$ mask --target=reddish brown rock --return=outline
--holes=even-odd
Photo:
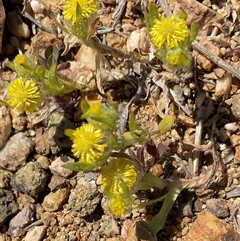
[[[45,210],[49,212],[57,211],[62,208],[63,204],[67,201],[69,193],[69,189],[67,188],[62,188],[64,189],[60,189],[55,192],[51,192],[46,196],[45,197],[42,205]]]
[[[186,237],[185,237],[184,241],[217,241],[236,240],[240,240],[240,235],[235,231],[234,231],[233,227],[227,224],[222,220],[219,219],[209,212],[204,210],[198,214],[198,216]]]
[[[196,51],[194,49],[193,54],[197,56],[197,62],[205,71],[210,72],[212,71],[215,66],[215,63],[214,63],[204,56],[200,54]],[[221,57],[221,53],[219,48],[216,46],[210,41],[205,39],[202,39],[198,42],[206,48],[212,51],[210,52],[216,56]]]

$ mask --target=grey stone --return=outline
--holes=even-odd
[[[13,194],[12,191],[3,189],[0,189],[0,226],[2,226],[9,218],[17,212],[18,208],[17,202],[16,202]]]
[[[70,148],[72,144],[71,140],[64,134],[65,129],[75,129],[75,127],[69,120],[65,118],[62,114],[54,112],[50,117],[49,120],[48,124],[49,136],[49,141],[51,148],[51,152],[54,154],[58,153],[62,148]]]
[[[83,217],[92,213],[96,208],[101,198],[101,194],[98,190],[96,185],[85,181],[82,177],[78,182],[78,183],[74,189],[72,189],[69,198],[68,202],[71,208],[76,211],[79,212],[80,217]]]
[[[44,190],[47,182],[48,174],[41,168],[41,164],[37,162],[30,162],[16,172],[11,180],[10,185],[16,189],[24,193],[34,197],[38,196],[38,194]]]
[[[4,147],[0,152],[0,166],[10,171],[16,171],[26,163],[26,161],[27,157],[32,150],[33,148],[33,142],[21,132],[14,135],[9,139]]]
[[[66,178],[70,176],[71,174],[72,176],[73,171],[70,170],[62,166],[67,163],[71,163],[74,162],[74,159],[71,158],[66,156],[63,156],[56,158],[51,164],[49,167],[49,168],[53,174],[61,176]]]
[[[229,216],[230,214],[229,208],[227,204],[227,201],[223,199],[215,199],[213,198],[206,201],[206,209],[214,215],[219,218],[225,218]]]
[[[34,220],[35,212],[36,210],[35,205],[31,204],[27,204],[16,216],[12,218],[9,224],[9,226],[8,233],[13,237],[19,237],[25,235],[25,233],[23,229],[33,222]]]

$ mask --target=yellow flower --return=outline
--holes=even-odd
[[[170,55],[169,62],[170,64],[174,66],[179,64],[180,55],[172,55],[171,57]]]
[[[35,111],[37,107],[40,100],[40,94],[38,90],[38,88],[34,80],[30,79],[31,80],[25,80],[24,78],[20,77],[14,80],[8,85],[7,90],[8,88],[7,98],[8,98],[7,102],[10,106],[11,108],[15,108],[21,113],[25,111],[27,112],[31,112]]]
[[[104,137],[103,133],[101,129],[96,129],[93,124],[89,123],[85,124],[75,130],[66,130],[65,133],[67,135],[71,138],[73,142],[72,149],[73,154],[77,157],[83,162],[87,163],[91,163],[95,161],[102,156],[106,146],[108,145],[104,144],[103,145]]]
[[[182,51],[179,47],[176,47],[168,50],[166,56],[165,54],[164,62],[175,68],[176,67],[185,67],[189,66],[190,62],[190,59],[186,53]]]
[[[123,158],[114,158],[107,164],[109,165],[104,166],[101,168],[102,180],[102,187],[108,191],[109,192],[115,194],[121,193],[125,193],[124,186],[128,186],[127,187],[130,191],[133,187],[136,181],[137,177],[137,173],[136,169],[134,165],[130,160]]]
[[[168,47],[172,48],[179,45],[179,43],[185,40],[188,35],[188,29],[185,20],[181,19],[176,16],[172,15],[173,16],[167,17],[162,16],[160,20],[156,19],[155,19],[152,27],[150,30],[150,36],[151,40],[156,47],[160,49],[164,43],[166,43]]]
[[[92,14],[96,13],[98,9],[97,1],[95,0],[66,0],[64,7],[63,15],[66,20],[71,20],[73,25],[74,24],[76,23],[77,5],[78,4],[80,5],[82,13],[82,17],[85,18],[87,18]]]
[[[119,194],[114,197],[115,198],[110,199],[110,202],[109,209],[112,214],[116,216],[122,217],[128,213],[131,209],[131,206],[133,202],[133,198],[130,196],[122,194]]]
[[[91,104],[90,107],[87,112],[88,115],[95,117],[100,115],[102,111],[101,107],[101,103],[97,102],[95,102]]]
[[[15,60],[17,64],[21,65],[26,63],[26,56],[22,54],[18,54],[15,58],[14,60]]]

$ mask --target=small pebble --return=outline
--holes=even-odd
[[[26,160],[33,148],[33,142],[21,132],[14,135],[8,140],[6,144],[2,150],[0,150],[0,166],[10,171],[16,171],[26,163]]]
[[[225,199],[210,199],[206,201],[206,207],[208,211],[209,211],[217,217],[220,218],[225,218],[229,216],[230,214],[229,208]]]
[[[0,149],[2,149],[9,137],[11,133],[12,126],[11,122],[11,118],[8,110],[6,106],[1,106],[0,109]]]
[[[43,201],[42,205],[45,210],[49,212],[52,212],[60,210],[65,202],[67,201],[69,193],[69,188],[64,188],[60,189],[55,192],[51,192],[47,195],[45,197]]]
[[[71,191],[68,202],[71,208],[76,211],[79,212],[79,217],[83,217],[92,213],[96,208],[99,203],[101,198],[101,194],[98,190],[96,185],[85,181],[82,177],[78,182],[77,186],[73,189]]]
[[[35,205],[31,204],[27,204],[15,217],[14,216],[11,220],[9,224],[8,233],[13,237],[19,237],[24,235],[23,229],[33,222],[34,221],[35,211],[36,210]]]
[[[49,167],[49,168],[53,174],[61,176],[66,178],[72,175],[73,171],[70,170],[62,166],[65,164],[69,163],[73,163],[74,161],[75,160],[67,156],[62,156],[60,157],[59,157],[54,160]]]
[[[30,36],[30,31],[27,24],[24,23],[21,16],[15,11],[11,11],[13,12],[8,12],[7,17],[7,22],[6,24],[8,29],[11,33],[13,35],[19,37],[25,38],[29,38]]]
[[[233,132],[237,131],[239,129],[239,125],[235,122],[231,122],[233,123],[229,123],[225,124],[224,128],[228,131]]]
[[[47,227],[45,226],[35,226],[33,229],[29,230],[24,240],[27,241],[42,241],[46,233],[47,229]]]
[[[75,127],[69,120],[65,118],[62,114],[54,112],[49,118],[48,127],[49,132],[48,133],[48,141],[51,147],[51,150],[52,154],[56,154],[58,152],[63,148],[69,148],[72,146],[72,142],[64,133],[65,130],[68,129],[75,129]]]
[[[232,104],[231,108],[232,114],[237,120],[240,120],[240,95],[234,95],[232,98]]]
[[[50,162],[48,158],[44,156],[41,156],[41,155],[37,158],[37,162],[39,162],[40,163],[42,168],[45,170],[47,170],[49,168]]]
[[[39,14],[43,13],[44,9],[44,5],[40,2],[37,0],[32,0],[31,2],[30,0],[30,5],[34,13]]]
[[[52,192],[53,191],[54,191],[67,185],[68,181],[67,179],[57,175],[53,175],[51,178],[50,183],[49,182],[48,186]]]
[[[3,189],[0,188],[0,227],[12,216],[16,213],[18,209],[18,205],[16,201],[12,191]]]
[[[11,180],[10,185],[14,188],[24,193],[34,197],[36,196],[45,189],[47,181],[48,175],[41,167],[41,164],[37,162],[30,162],[16,172]]]

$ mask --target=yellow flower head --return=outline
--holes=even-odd
[[[32,112],[36,110],[37,107],[40,100],[40,94],[37,86],[34,80],[30,79],[31,80],[25,80],[24,78],[20,77],[15,79],[8,85],[7,90],[8,88],[7,98],[8,98],[7,102],[11,108],[15,108],[19,111],[17,112],[23,113],[24,111],[28,112]]]
[[[82,13],[82,17],[84,18],[88,18],[91,14],[95,14],[97,12],[98,8],[97,1],[95,0],[66,0],[64,7],[63,15],[66,20],[70,20],[74,25],[76,23],[77,5],[78,4],[80,5]]]
[[[26,63],[26,56],[22,54],[18,54],[15,58],[16,59],[14,59],[17,64],[22,65]]]
[[[156,19],[154,21],[153,25],[150,30],[150,36],[151,40],[155,46],[159,49],[161,49],[162,45],[166,43],[168,47],[172,48],[179,45],[179,43],[185,40],[188,35],[188,29],[186,23],[186,21],[174,15],[167,17],[162,16],[160,20]]]
[[[171,57],[170,55],[169,62],[170,64],[174,66],[174,65],[178,65],[179,64],[180,56],[181,55],[172,55]]]
[[[90,123],[86,123],[88,124],[84,124],[79,128],[75,130],[66,130],[65,133],[67,135],[71,138],[73,142],[72,149],[73,154],[77,157],[83,162],[87,163],[91,163],[95,161],[102,156],[105,149],[107,145],[103,144],[104,138],[104,137],[103,133],[101,129],[96,129],[94,125]]]
[[[108,164],[108,165],[104,166],[101,168],[102,180],[102,187],[108,191],[109,192],[114,194],[125,193],[124,186],[126,186],[130,190],[132,189],[136,181],[137,177],[137,173],[136,169],[134,165],[130,160],[123,158],[116,158],[111,160]]]
[[[130,196],[122,194],[119,194],[114,197],[115,198],[110,199],[110,202],[109,209],[112,214],[119,217],[123,217],[125,215],[130,211],[132,203],[133,203],[133,198]]]
[[[101,103],[97,102],[95,102],[91,104],[90,107],[87,112],[88,115],[91,116],[95,117],[100,115],[102,111],[101,107]]]

